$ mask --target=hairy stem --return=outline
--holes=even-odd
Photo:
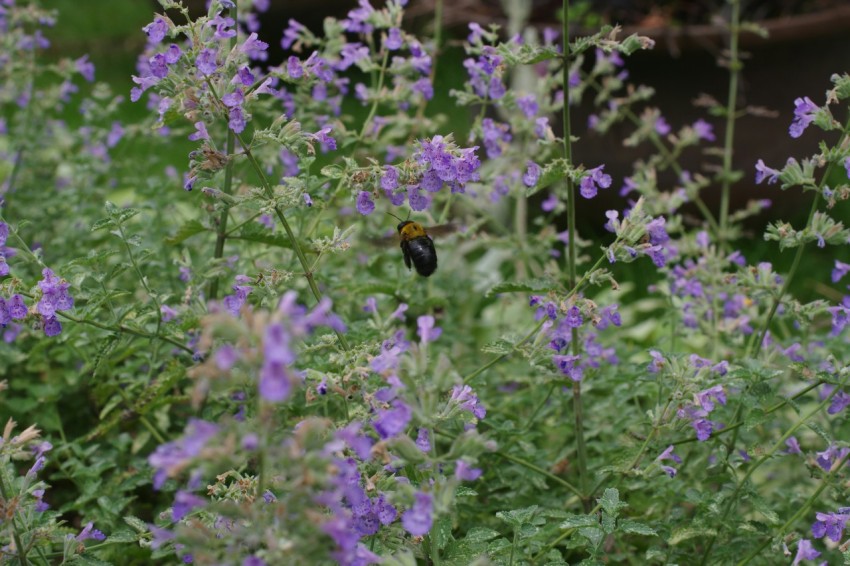
[[[564,154],[568,167],[573,167],[571,140],[570,107],[570,85],[569,81],[570,67],[569,21],[569,0],[563,0],[563,25],[562,29],[563,55],[563,73],[562,77],[563,97],[563,138]],[[572,387],[577,461],[577,466],[581,490],[586,493],[587,481],[587,458],[585,440],[583,430],[583,412],[581,396],[581,382],[575,382]],[[576,216],[575,185],[570,175],[566,177],[567,189],[568,235],[568,289],[576,289],[577,273]],[[571,338],[571,347],[573,355],[580,355],[580,348],[578,330],[573,328]],[[585,511],[590,503],[583,499]]]
[[[735,122],[737,117],[736,113],[738,81],[742,64],[739,58],[738,44],[740,29],[739,19],[740,15],[740,0],[729,0],[731,11],[729,58],[729,68],[730,76],[729,80],[726,113],[726,125],[723,154],[723,160],[721,194],[721,202],[719,216],[720,231],[719,236],[721,245],[725,244],[727,234],[729,214],[733,149]]]

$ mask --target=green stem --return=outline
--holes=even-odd
[[[733,148],[735,122],[737,117],[736,112],[738,81],[742,64],[740,60],[738,47],[740,28],[739,20],[740,16],[740,0],[728,0],[731,5],[730,43],[729,50],[730,54],[729,65],[730,77],[728,87],[728,94],[726,112],[726,127],[724,143],[721,194],[721,202],[719,218],[720,228],[719,240],[721,245],[725,245],[727,234],[729,214]]]
[[[56,315],[76,323],[85,324],[108,331],[129,334],[145,338],[162,340],[175,346],[190,354],[194,354],[193,350],[182,343],[172,338],[158,334],[151,333],[121,325],[111,326],[93,320],[77,318],[62,312],[57,311]]]
[[[563,138],[564,154],[568,167],[573,167],[570,114],[570,83],[569,79],[570,69],[569,16],[569,0],[563,0],[563,21],[562,32],[563,72],[562,76],[563,98]],[[581,382],[574,382],[572,388],[577,464],[580,488],[585,494],[587,486],[587,455],[583,427],[583,410],[581,398]],[[576,216],[575,185],[572,178],[569,174],[566,178],[567,188],[568,233],[568,288],[576,291],[577,271]],[[577,328],[573,328],[571,334],[571,348],[573,355],[577,356],[581,353]],[[589,510],[589,500],[582,498],[584,509]]]
[[[136,274],[140,282],[153,301],[156,309],[156,318],[157,322],[155,335],[159,335],[161,330],[162,320],[162,312],[160,303],[157,296],[148,285],[146,278],[142,273],[126,237],[123,226],[120,222],[116,222],[120,237]]]
[[[225,242],[227,238],[227,224],[229,216],[229,199],[222,199],[222,209],[218,220],[216,240],[214,251],[214,258],[219,259],[223,257]],[[232,184],[234,164],[233,156],[235,148],[235,138],[233,130],[228,127],[226,141],[226,153],[228,160],[225,170],[224,184],[222,189],[225,194],[230,196],[232,192]],[[213,300],[217,299],[219,287],[219,277],[217,276],[210,281],[209,290],[209,298]],[[237,7],[235,3],[229,10],[229,15],[237,22]],[[237,42],[237,37],[235,36],[230,39],[230,47],[232,50]]]

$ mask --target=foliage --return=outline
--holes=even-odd
[[[817,155],[791,159],[780,169],[755,163],[756,181],[809,194],[812,208],[804,227],[774,218],[763,238],[795,253],[788,271],[744,258],[742,221],[770,206],[765,199],[731,211],[729,193],[744,174],[731,168],[737,101],[708,102],[707,116],[725,119],[726,141],[706,154],[708,174],[682,170],[679,157],[715,144],[714,125],[705,119],[674,129],[651,103],[652,88],[629,83],[623,57],[652,47],[652,40],[610,28],[565,44],[562,29],[524,40],[472,23],[465,43],[467,82],[451,96],[476,112],[469,140],[456,138],[458,126],[430,109],[441,46],[439,19],[434,41],[416,38],[402,28],[404,1],[394,0],[377,9],[364,0],[342,20],[328,18],[320,35],[291,20],[282,34],[285,61],[273,61],[256,31],[268,1],[211,0],[207,14],[194,19],[179,1],[160,0],[163,10],[149,25],[129,101],[151,111],[142,123],[120,123],[114,118],[124,101],[95,80],[88,57],[46,64],[40,55],[52,17],[35,3],[0,2],[0,326],[0,406],[7,418],[0,446],[0,561],[19,564],[192,562],[200,564],[413,564],[710,563],[839,560],[848,512],[846,414],[848,300],[839,286],[850,266],[837,260],[825,298],[803,303],[789,292],[806,246],[846,246],[850,234],[836,214],[850,194],[849,128],[834,117],[850,96],[850,78],[836,74],[823,104],[798,98],[789,134],[798,138],[809,126],[826,132]],[[598,106],[587,135],[606,134],[618,123],[631,124],[624,145],[649,148],[620,189],[623,204],[597,220],[611,234],[600,241],[584,240],[575,228],[584,203],[615,187],[604,163],[575,163],[570,108],[584,99]],[[427,279],[405,269],[395,231],[413,268],[437,253],[438,270]],[[195,144],[182,173],[167,165],[187,138]],[[658,274],[648,292],[632,293],[638,269]],[[730,82],[735,86],[742,64],[735,40],[729,54]],[[700,196],[713,189],[721,194],[720,211],[711,211]],[[79,127],[57,118],[65,108],[80,110]],[[732,1],[731,34],[745,28]],[[681,210],[691,202],[703,217],[695,221]],[[541,212],[529,209],[540,192]]]

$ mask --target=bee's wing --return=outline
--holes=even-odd
[[[459,227],[457,224],[451,223],[429,227],[425,228],[427,234],[431,236],[442,236],[447,235],[453,233],[457,231]]]
[[[391,232],[388,230],[386,234],[383,236],[372,237],[368,238],[369,243],[375,246],[380,247],[385,247],[398,246],[400,242],[400,238],[397,232],[393,231]]]

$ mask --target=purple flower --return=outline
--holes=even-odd
[[[669,445],[656,459],[658,461],[662,461],[668,459],[673,460],[675,463],[680,464],[682,463],[682,459],[677,455],[673,453],[674,447],[673,445]],[[676,468],[671,466],[661,465],[661,469],[671,478],[676,476],[677,472]]]
[[[554,355],[552,358],[554,364],[563,375],[568,376],[573,382],[580,382],[583,377],[583,369],[576,363],[580,360],[580,356],[576,355]]]
[[[458,404],[461,409],[468,411],[474,415],[477,419],[483,419],[486,415],[486,409],[480,404],[478,399],[471,387],[467,385],[455,385],[452,390],[450,400]]]
[[[422,452],[427,453],[431,450],[430,436],[429,432],[427,428],[421,427],[423,428],[419,428],[415,444]]]
[[[241,356],[238,349],[229,344],[224,344],[218,348],[213,356],[213,361],[218,368],[223,371],[229,371],[234,366]]]
[[[244,66],[240,68],[231,80],[231,84],[240,84],[243,86],[248,87],[252,85],[255,81],[255,77],[248,66]]]
[[[533,119],[539,110],[539,106],[534,95],[528,95],[517,98],[516,103],[527,119]]]
[[[156,17],[153,22],[141,29],[148,35],[148,39],[149,43],[154,44],[161,42],[165,37],[169,29],[166,21],[160,17]]]
[[[524,184],[528,187],[532,187],[536,185],[539,179],[541,172],[541,167],[534,162],[528,159],[527,164],[527,170],[523,176],[523,180]]]
[[[574,305],[568,309],[566,316],[564,320],[566,325],[570,328],[579,328],[583,324],[583,320],[581,312],[578,306]]]
[[[836,543],[840,542],[848,519],[850,519],[850,514],[840,513],[824,513],[818,512],[816,515],[817,521],[812,524],[811,531],[815,538],[820,539],[826,536]]]
[[[207,500],[201,497],[179,489],[175,495],[175,499],[172,508],[172,521],[176,522],[182,519],[196,508],[204,508],[207,504]]]
[[[707,141],[712,142],[716,140],[715,136],[713,132],[713,126],[704,120],[700,118],[692,125],[692,127],[696,134],[698,139],[703,139]]]
[[[797,566],[802,560],[814,560],[822,554],[813,548],[811,541],[807,539],[800,539],[798,542],[798,547],[796,555],[792,563],[792,566]]]
[[[715,407],[715,402],[725,405],[726,403],[726,396],[722,386],[718,385],[696,394],[696,398],[699,405],[707,412],[713,411]]]
[[[105,540],[106,536],[99,530],[94,528],[94,522],[88,522],[83,529],[75,538],[79,542],[89,539],[92,539],[100,541]]]
[[[604,164],[589,170],[586,175],[580,180],[580,192],[583,197],[587,199],[594,198],[597,194],[598,188],[609,188],[612,182],[611,177],[603,172]]]
[[[229,118],[228,125],[231,130],[236,133],[241,133],[246,128],[246,118],[244,112],[241,107],[236,106],[229,110]]]
[[[198,419],[190,419],[184,435],[176,440],[159,446],[148,458],[148,462],[156,471],[153,481],[154,489],[160,489],[168,477],[177,473],[186,466],[191,459],[199,455],[208,442],[216,435],[219,429],[217,425]]]
[[[560,201],[554,193],[550,193],[548,197],[541,204],[541,209],[546,212],[550,212],[554,210],[557,206]]]
[[[293,19],[289,19],[288,23],[288,27],[284,30],[281,45],[285,49],[289,49],[299,38],[299,33],[306,30],[305,26]]]
[[[659,115],[656,119],[653,127],[656,133],[662,136],[666,135],[671,132],[671,127],[664,117]]]
[[[820,109],[807,97],[795,99],[794,120],[789,128],[789,133],[792,138],[799,138],[803,132],[815,118],[815,114]]]
[[[44,319],[44,325],[43,329],[46,336],[51,337],[55,336],[60,334],[62,330],[61,324],[56,317],[52,316]]]
[[[844,161],[844,165],[847,176],[850,178],[850,157],[846,157]]]
[[[413,536],[425,536],[430,530],[433,522],[432,511],[432,499],[431,495],[425,492],[416,492],[413,506],[403,513],[401,521],[404,529]]]
[[[89,61],[88,55],[83,55],[83,56],[75,60],[75,66],[78,72],[82,75],[85,80],[92,83],[95,79],[94,72],[95,74],[95,68],[94,64]]]
[[[27,315],[27,308],[25,304],[23,296],[16,294],[11,297],[7,303],[8,311],[11,318],[17,320],[25,318]]]
[[[57,277],[48,267],[42,271],[43,279],[37,283],[42,292],[42,296],[37,305],[39,313],[46,318],[50,318],[54,316],[55,312],[68,309],[73,308],[74,302],[68,291],[70,284]]]
[[[375,209],[375,205],[373,201],[369,192],[365,191],[361,191],[357,197],[356,203],[356,207],[359,213],[363,215],[368,215],[372,213]]]
[[[838,260],[835,260],[835,266],[831,274],[831,279],[833,283],[838,283],[850,270],[850,264],[844,263]],[[2,241],[0,241],[0,246],[2,246]]]
[[[295,79],[303,77],[304,72],[303,67],[299,58],[295,56],[290,56],[287,61],[287,71],[290,77]]]
[[[824,470],[829,471],[835,462],[844,459],[850,451],[850,448],[839,448],[835,445],[830,445],[825,451],[817,452],[816,462]]]
[[[202,139],[209,140],[210,136],[203,121],[194,122],[194,126],[196,131],[188,136],[188,139],[192,141],[197,141]]]
[[[715,423],[707,419],[701,418],[692,421],[692,426],[695,430],[697,434],[697,439],[702,442],[708,440],[714,428]]]
[[[841,390],[836,393],[832,398],[830,406],[827,411],[830,415],[836,414],[844,410],[850,403],[850,396],[845,391]]]
[[[384,42],[384,45],[387,50],[392,51],[400,49],[403,45],[403,39],[400,28],[390,28],[387,36]]]
[[[212,74],[217,70],[218,66],[216,61],[217,53],[215,49],[206,48],[201,51],[196,60],[196,65],[198,69],[202,74],[207,76]]]
[[[247,55],[250,60],[263,60],[267,59],[266,51],[268,48],[268,43],[258,39],[258,34],[255,32],[251,32],[240,47],[240,50]]]
[[[458,480],[465,481],[473,481],[479,478],[483,473],[481,469],[477,468],[473,468],[463,459],[456,460],[455,476]]]
[[[417,322],[418,328],[417,333],[420,337],[423,344],[429,342],[434,341],[439,338],[442,333],[442,329],[439,327],[435,327],[435,318],[430,315],[425,315],[417,318]]]
[[[769,185],[777,182],[781,171],[767,167],[764,163],[762,159],[758,159],[756,166],[756,170],[755,183],[760,184],[766,177]]]
[[[332,130],[331,126],[325,126],[315,133],[311,135],[312,138],[320,143],[325,151],[328,149],[333,150],[337,149],[336,141],[334,138],[328,135]]]
[[[385,166],[383,175],[381,176],[380,183],[382,189],[386,192],[392,192],[398,187],[399,179],[399,175],[398,170],[393,166],[389,165]]]
[[[788,448],[786,452],[788,454],[801,454],[801,449],[798,440],[793,436],[786,439],[785,443]]]
[[[376,431],[382,439],[393,437],[402,432],[412,418],[412,409],[400,399],[396,399],[393,403],[391,408],[378,411],[378,414],[372,423]]]

